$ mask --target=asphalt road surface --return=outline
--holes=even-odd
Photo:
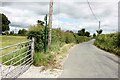
[[[83,43],[81,43],[72,48],[69,52],[69,55],[67,59],[64,64],[64,69],[61,75],[61,76],[58,77],[63,78],[118,78],[118,57],[110,53],[104,51],[98,48],[93,45],[94,40],[91,40],[91,41]]]

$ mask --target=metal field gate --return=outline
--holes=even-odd
[[[29,69],[29,68],[33,62],[33,58],[34,46],[34,38],[31,39],[33,40],[29,40],[18,44],[16,44],[2,48],[0,48],[0,63],[1,61],[0,66],[0,74],[1,72],[0,76],[1,80],[3,78],[16,78],[18,77],[28,69]]]

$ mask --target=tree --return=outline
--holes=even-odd
[[[66,32],[75,33],[71,30],[67,30]]]
[[[83,31],[81,32],[85,33],[85,28],[84,28],[80,30]]]
[[[14,31],[10,31],[10,35],[13,35],[14,33]]]
[[[84,28],[80,30],[78,30],[78,35],[80,36],[84,36],[85,34],[85,28]]]
[[[10,22],[6,16],[6,15],[0,13],[0,17],[1,15],[0,20],[2,20],[1,23],[2,21],[2,26],[0,26],[2,30],[3,31],[1,32],[6,31],[10,29],[9,26]]]
[[[85,34],[85,36],[90,37],[90,32],[86,31]]]
[[[96,30],[97,33],[100,34],[101,34],[103,30],[101,28],[100,30]]]
[[[21,34],[21,30],[20,31],[19,29],[18,34]]]
[[[37,20],[37,24],[40,25],[44,26],[44,22],[40,20]]]
[[[27,34],[27,30],[25,29],[21,29],[23,30],[19,30],[18,33],[19,34],[25,36]]]
[[[93,35],[93,38],[97,37],[96,36],[95,32]]]

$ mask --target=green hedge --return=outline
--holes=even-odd
[[[120,33],[114,33],[112,34],[104,34],[97,36],[95,41],[94,44],[100,48],[109,52],[115,53],[115,54],[120,56]]]
[[[43,51],[44,47],[44,26],[32,26],[29,28],[28,37],[30,40],[33,36],[35,39],[35,51],[38,52]]]
[[[74,34],[74,35],[76,42],[76,43],[80,43],[88,41],[92,39],[91,37],[81,36],[76,35],[78,34]]]
[[[77,43],[84,42],[90,40],[90,38],[81,36],[79,36],[75,33],[65,32],[58,28],[59,29],[52,29],[52,45],[62,46],[64,43],[68,43],[66,44],[71,43]],[[28,38],[30,38],[34,37],[35,39],[35,51],[38,52],[42,52],[44,49],[44,40],[45,42],[44,35],[44,28],[46,27],[39,25],[35,25],[37,26],[31,26],[28,31]]]
[[[65,32],[65,38],[66,36],[65,41],[65,43],[75,43],[76,41],[74,36],[73,33],[67,32]]]
[[[44,31],[45,27],[43,26],[38,25],[34,26],[31,26],[28,31],[28,38],[30,38],[34,37],[35,39],[35,51],[33,64],[36,66],[41,66],[41,65],[45,66],[54,65],[56,63],[55,59],[54,59],[56,55],[52,52],[60,53],[58,52],[62,49],[60,48],[64,46],[63,45],[70,43],[78,43],[90,40],[90,38],[86,37],[81,37],[79,36],[75,33],[65,32],[58,28],[59,29],[52,29],[52,40],[51,47],[48,49],[47,49],[46,53],[48,54],[44,54],[44,40],[45,42],[44,35]]]

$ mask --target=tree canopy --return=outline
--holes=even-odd
[[[96,36],[95,32],[93,35],[93,38],[97,37]]]
[[[85,34],[85,36],[90,37],[90,32],[86,31]]]
[[[98,34],[102,34],[102,30],[103,31],[101,28],[100,30],[96,30],[96,31]]]
[[[6,15],[0,13],[0,19],[2,23],[1,23],[0,27],[2,30],[3,31],[9,30],[10,29],[9,26],[10,22],[6,16]]]
[[[90,32],[84,30],[86,29],[84,28],[80,30],[78,30],[78,35],[81,36],[85,36],[90,37]]]
[[[44,22],[40,20],[37,20],[37,24],[40,25],[44,26]]]
[[[19,30],[18,33],[18,34],[22,35],[26,35],[27,34],[27,30],[25,29],[21,29],[23,30]]]

